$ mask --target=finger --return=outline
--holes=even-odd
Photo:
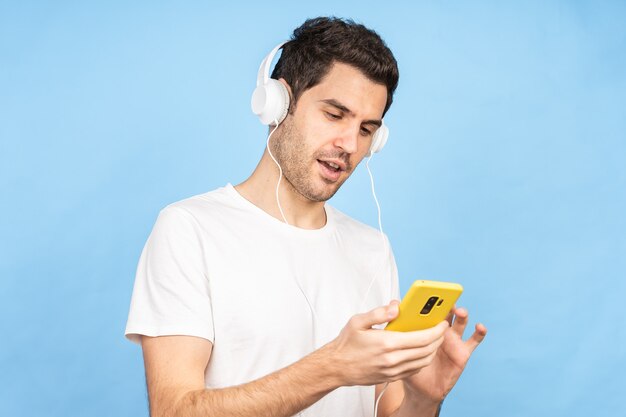
[[[421,368],[414,371],[410,371],[403,373],[397,375],[390,379],[390,382],[392,382],[405,379],[410,377],[420,372],[421,369],[424,369],[422,368]]]
[[[385,323],[395,318],[399,312],[398,305],[394,304],[390,304],[390,305],[378,307],[368,312],[355,315],[349,321],[358,329],[369,329],[375,325]]]
[[[466,327],[468,322],[468,313],[466,309],[462,308],[456,308],[452,311],[454,311],[455,317],[452,326],[453,331],[457,334],[462,338]]]
[[[385,337],[388,337],[395,349],[407,349],[423,347],[432,343],[443,336],[445,332],[449,327],[448,322],[444,320],[437,325],[429,329],[405,332],[386,331]]]
[[[456,305],[455,304],[449,312],[445,319],[447,322],[448,320],[449,325],[452,326],[454,314],[454,310],[456,309]]]
[[[487,333],[487,328],[482,324],[480,323],[475,326],[475,330],[471,337],[467,340],[466,345],[470,348],[470,352],[473,352],[476,348],[484,339]]]
[[[436,356],[436,352],[424,357],[411,362],[406,363],[393,370],[396,371],[395,380],[402,379],[406,378],[418,372],[422,369],[430,365]]]
[[[391,357],[394,363],[399,365],[405,363],[411,362],[428,356],[432,354],[437,351],[444,341],[444,337],[442,336],[434,341],[428,345],[422,347],[405,349],[395,351]]]

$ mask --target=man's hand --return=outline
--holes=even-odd
[[[480,323],[476,325],[474,333],[467,341],[462,341],[463,334],[468,322],[468,311],[462,308],[453,308],[446,321],[452,325],[445,332],[443,341],[429,366],[423,368],[418,372],[403,379],[404,384],[405,396],[409,396],[418,401],[440,403],[455,385],[475,348],[482,342],[487,333],[486,327]]]
[[[338,337],[322,348],[329,355],[330,363],[340,376],[339,385],[369,385],[406,378],[430,364],[436,356],[438,348],[444,341],[444,334],[449,328],[449,323],[445,321],[430,329],[414,332],[389,332],[373,329],[373,325],[385,323],[396,317],[398,313],[397,302],[386,306],[379,307],[366,313],[353,316],[342,330]]]

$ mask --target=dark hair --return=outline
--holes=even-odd
[[[358,69],[368,78],[374,82],[385,85],[387,89],[387,101],[383,114],[387,112],[393,100],[393,94],[397,86],[399,77],[397,63],[391,51],[376,32],[352,21],[333,17],[320,17],[306,20],[302,25],[294,30],[291,40],[284,45],[282,53],[272,73],[272,79],[284,78],[291,87],[293,104],[297,102],[302,93],[320,83],[335,61],[351,65]]]

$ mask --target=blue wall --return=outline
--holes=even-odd
[[[265,131],[248,108],[259,61],[307,17],[329,14],[351,17],[378,30],[396,54],[402,75],[395,103],[386,118],[392,134],[385,151],[372,160],[385,228],[395,248],[403,293],[415,278],[460,281],[466,288],[460,304],[469,307],[472,322],[483,321],[491,331],[446,403],[444,416],[625,416],[622,375],[626,369],[626,338],[620,307],[626,293],[626,9],[624,2],[421,2],[321,1],[305,6],[292,1],[243,4],[103,2],[99,5],[43,1],[0,4],[0,414],[8,416],[147,416],[141,349],[122,338],[137,261],[159,209],[172,201],[246,179],[263,151]],[[366,171],[361,168],[332,203],[368,224],[377,224]]]

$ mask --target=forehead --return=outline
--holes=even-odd
[[[358,116],[365,118],[372,118],[376,119],[381,118],[386,104],[387,96],[387,90],[385,85],[374,82],[368,78],[358,69],[350,65],[342,63],[336,62],[331,67],[329,71],[319,84],[304,92],[299,101],[303,99],[314,103],[323,100],[333,99],[340,102]]]

